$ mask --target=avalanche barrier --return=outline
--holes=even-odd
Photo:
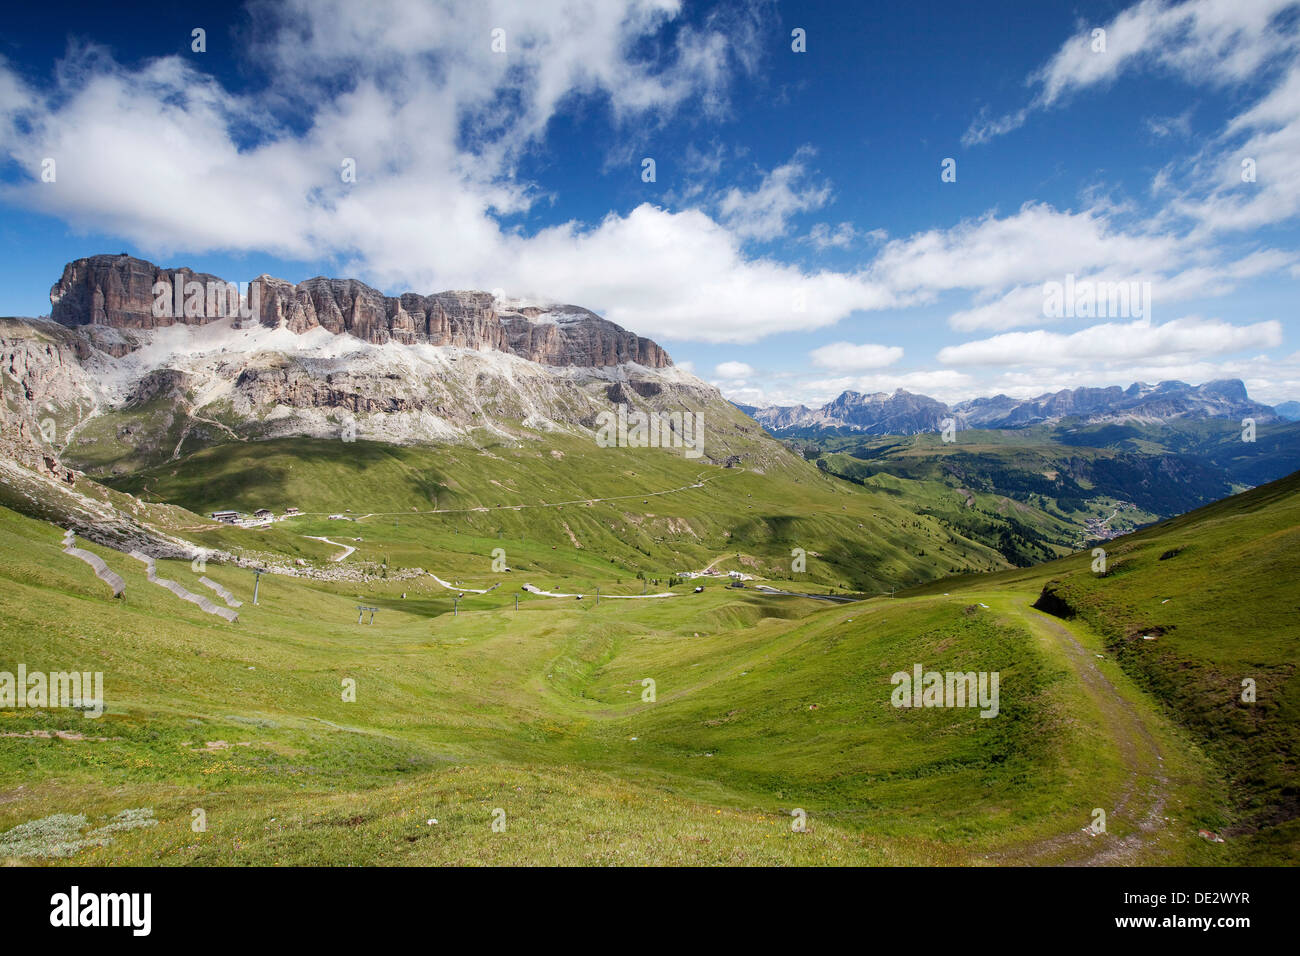
[[[238,620],[238,616],[234,611],[217,606],[207,598],[190,592],[174,581],[158,577],[156,573],[156,564],[155,559],[137,550],[133,550],[129,555],[146,565],[148,580],[161,586],[171,591],[181,599],[195,604],[204,611],[219,616],[232,623]]]

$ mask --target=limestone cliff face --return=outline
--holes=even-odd
[[[94,383],[79,362],[90,349],[79,337],[46,322],[35,326],[20,319],[0,318],[0,370],[4,393],[0,395],[0,459],[14,460],[41,474],[69,483],[74,483],[74,473],[60,462],[61,450],[78,423],[95,407]],[[58,333],[40,330],[44,327]]]
[[[256,321],[268,326],[284,326],[299,335],[317,328],[375,343],[425,344],[507,352],[543,365],[598,368],[633,362],[655,369],[673,364],[662,347],[575,305],[500,311],[492,294],[479,291],[449,291],[426,295],[409,292],[392,298],[357,280],[319,277],[295,284],[263,274],[249,285],[249,301],[257,307]],[[123,254],[94,256],[69,263],[50,293],[53,319],[67,326],[89,325],[117,329],[146,329],[178,323],[203,324],[219,317],[206,310],[201,314],[154,314],[154,284],[160,281],[172,284],[178,272],[184,282],[229,288],[224,280],[184,268],[168,269]]]
[[[123,255],[98,255],[77,260],[66,265],[61,277],[51,289],[52,319],[68,326],[95,325],[117,328],[152,328],[171,325],[177,321],[199,324],[216,317],[177,317],[154,314],[155,296],[152,291],[156,281],[166,281],[170,286],[176,273],[182,274],[186,283],[196,281],[204,285],[223,283],[217,277],[183,268],[164,270],[149,262]]]

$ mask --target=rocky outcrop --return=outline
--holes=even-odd
[[[1052,580],[1045,584],[1039,596],[1032,606],[1036,609],[1060,618],[1071,619],[1077,616],[1077,611],[1066,597],[1061,592],[1062,582],[1058,580]]]
[[[623,329],[586,309],[570,305],[499,309],[493,294],[479,291],[449,291],[426,295],[409,292],[390,297],[357,280],[317,277],[295,284],[263,274],[248,285],[246,304],[249,320],[301,334],[317,329],[355,337],[371,344],[424,344],[506,352],[543,365],[599,368],[631,363],[659,369],[673,364],[659,344]],[[175,323],[204,324],[232,314],[231,284],[220,278],[183,268],[167,270],[124,254],[94,256],[69,263],[50,293],[53,319],[66,326],[92,326],[110,329],[150,329]],[[175,297],[163,297],[161,309],[156,309],[155,283],[163,282],[172,288],[179,273],[183,289],[193,282],[218,291],[220,300],[204,296],[200,307],[175,308]],[[105,350],[121,356],[131,346],[105,335]]]
[[[349,334],[373,344],[396,342],[502,351],[548,366],[608,367],[632,362],[656,369],[673,364],[665,351],[653,341],[635,335],[585,309],[567,305],[545,310],[533,307],[499,312],[492,294],[478,291],[448,291],[425,296],[410,292],[389,298],[361,282],[317,277],[296,285],[264,275],[255,281],[259,286],[261,321],[267,325],[285,324],[291,331],[301,333],[319,327],[337,334]]]
[[[422,390],[407,388],[405,382],[371,371],[351,371],[343,367],[327,372],[286,359],[278,362],[250,365],[241,371],[235,383],[236,392],[251,408],[287,407],[336,409],[354,413],[388,413],[427,409],[437,414],[445,412],[444,407],[425,403]]]
[[[217,277],[182,268],[164,270],[149,262],[123,254],[117,255],[98,255],[77,260],[66,265],[61,277],[50,290],[51,318],[67,326],[97,325],[115,328],[152,328],[171,325],[179,321],[195,324],[213,320],[216,316],[172,316],[169,309],[156,315],[154,284],[162,280],[171,285],[176,274],[184,275],[183,283],[196,281],[205,286],[227,285]]]
[[[161,368],[148,372],[130,389],[125,402],[127,407],[144,405],[159,399],[163,399],[173,402],[183,401],[191,384],[191,377],[179,369]]]
[[[6,318],[0,320],[0,455],[20,463],[42,475],[69,484],[75,484],[75,473],[60,462],[60,451],[71,431],[95,406],[93,382],[80,363],[80,357],[88,347],[73,334],[50,323],[30,323],[22,319]]]

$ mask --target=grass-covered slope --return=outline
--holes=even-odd
[[[919,480],[880,475],[865,485],[843,482],[801,462],[767,471],[702,465],[662,450],[603,449],[574,436],[436,448],[304,440],[218,445],[117,482],[102,502],[197,543],[297,569],[303,561],[326,577],[262,576],[259,605],[251,604],[252,572],[212,562],[205,571],[245,602],[231,625],[147,581],[143,563],[82,540],[128,583],[118,600],[86,564],[62,552],[62,532],[29,489],[5,499],[36,518],[0,506],[0,671],[102,671],[109,712],[97,721],[63,708],[0,708],[0,859],[117,863],[1238,863],[1295,861],[1297,477],[1109,543],[1107,575],[1094,576],[1088,551],[1030,569],[1009,570],[996,553],[954,532]],[[894,708],[891,675],[922,669],[1000,674],[998,717],[970,708]],[[839,605],[793,596],[672,580],[674,572],[708,565],[743,570],[789,591],[880,590],[929,581],[905,594]],[[292,504],[308,514],[260,529],[217,526],[200,515],[218,507],[284,509]],[[161,561],[157,574],[208,595],[188,561]],[[520,589],[526,583],[584,598],[544,598]],[[357,624],[357,605],[380,608],[374,624]],[[1256,681],[1257,703],[1239,701],[1244,678]],[[469,588],[461,599],[422,570]],[[807,571],[791,568],[791,549],[806,550]],[[1104,834],[1086,831],[1100,809],[1108,816]],[[648,588],[672,598],[617,600]],[[790,829],[795,810],[807,814],[808,833]],[[343,700],[344,681],[356,681],[356,701]],[[199,808],[209,829],[190,829]]]
[[[428,566],[421,554],[431,547],[456,556],[438,559],[444,569],[472,571],[489,568],[493,549],[505,546],[510,561],[555,570],[605,567],[607,576],[669,578],[674,572],[715,566],[784,581],[874,594],[964,570],[991,570],[1008,566],[998,552],[951,529],[937,517],[917,514],[910,483],[866,493],[786,454],[784,465],[764,470],[711,466],[664,449],[600,448],[591,439],[555,434],[517,442],[483,439],[482,446],[415,447],[316,439],[224,444],[113,482],[115,488],[203,513],[217,509],[300,508],[311,516],[291,523],[306,534],[359,536],[363,558],[396,564]],[[328,521],[330,513],[363,519],[356,525]],[[795,571],[794,549],[803,549],[805,571]],[[195,536],[205,544],[227,546],[231,540]]]
[[[1054,613],[1074,617],[1100,634],[1126,671],[1193,732],[1231,780],[1236,819],[1228,835],[1246,838],[1261,860],[1295,858],[1300,839],[1300,597],[1300,473],[1105,544],[1105,573],[1096,572],[1091,551],[1026,570],[961,581],[961,586],[1042,592],[1038,604]],[[1243,700],[1243,692],[1253,687],[1255,700]],[[943,589],[956,592],[958,582],[946,582]]]
[[[0,855],[26,862],[129,863],[961,863],[1106,861],[1111,852],[1160,861],[1207,862],[1223,859],[1194,829],[1220,824],[1213,775],[1195,750],[1148,708],[1117,668],[1102,687],[1078,680],[1081,664],[1022,600],[919,597],[836,606],[708,584],[701,595],[681,586],[674,598],[593,602],[591,588],[612,583],[604,568],[569,568],[588,599],[514,598],[523,574],[496,575],[511,585],[460,600],[429,579],[334,584],[276,575],[263,578],[259,606],[250,604],[251,573],[212,565],[206,571],[245,601],[237,624],[227,624],[146,581],[142,564],[90,544],[127,582],[125,599],[113,599],[86,565],[62,553],[58,528],[0,508],[0,669],[103,671],[108,713],[96,721],[62,708],[0,710]],[[1000,715],[986,720],[974,709],[901,709],[891,706],[891,675],[916,663],[928,669],[998,671],[1002,680]],[[1132,791],[1132,774],[1155,758],[1130,752],[1114,725],[1115,708],[1127,700],[1161,748],[1170,783],[1152,794]],[[188,562],[161,561],[159,574],[201,591]],[[1148,833],[1145,818],[1157,799],[1179,826]],[[1083,834],[1096,806],[1111,812],[1107,836]],[[357,603],[381,608],[373,625],[355,623]],[[423,563],[456,562],[434,542],[423,553]],[[485,587],[494,574],[464,569],[468,585]],[[791,830],[795,810],[807,813],[807,833]],[[356,702],[343,700],[343,681],[356,680]],[[208,829],[191,828],[200,809]]]

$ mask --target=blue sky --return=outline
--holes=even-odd
[[[1239,377],[1264,402],[1300,399],[1300,356],[1294,306],[1300,275],[1300,3],[1272,0],[1068,4],[1037,1],[951,4],[589,2],[357,3],[305,1],[243,5],[29,5],[7,13],[0,58],[0,314],[43,314],[62,263],[87,254],[122,251],[243,281],[265,272],[295,281],[319,274],[356,276],[390,293],[472,287],[587,306],[655,340],[734,400],[756,404],[827,401],[844,389],[921,391],[950,401],[1000,391],[1024,396],[1068,386]],[[1068,280],[1100,290],[1149,282],[1151,310],[1045,315],[1044,285]],[[192,29],[205,29],[206,51],[192,50]],[[940,180],[943,160],[955,160],[955,182]],[[344,160],[356,161],[355,183],[339,177]],[[654,159],[654,182],[643,181],[644,159]]]

